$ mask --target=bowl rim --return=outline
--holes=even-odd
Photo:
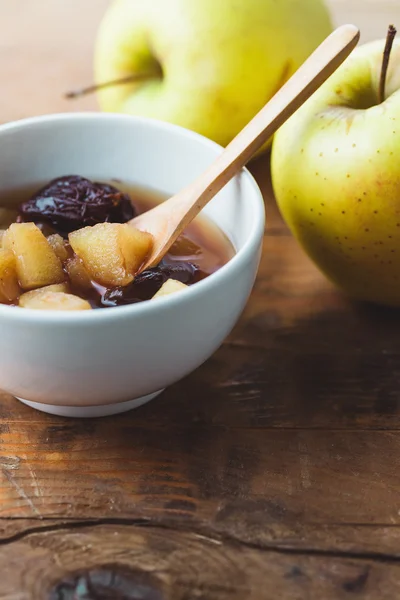
[[[253,189],[254,193],[248,205],[253,215],[253,223],[249,234],[244,244],[226,264],[206,278],[182,291],[178,294],[173,294],[158,298],[154,301],[146,301],[123,306],[109,307],[103,310],[77,311],[38,310],[0,304],[0,318],[21,322],[55,325],[90,324],[96,325],[99,320],[103,322],[130,317],[138,317],[152,311],[158,311],[170,306],[174,306],[186,300],[193,299],[212,289],[215,285],[223,285],[225,280],[242,269],[250,257],[256,253],[264,235],[265,223],[265,207],[262,193],[254,177],[247,168],[243,167],[239,173],[240,177],[246,177]],[[178,125],[152,118],[126,114],[89,111],[47,114],[19,119],[0,125],[0,136],[5,132],[23,129],[35,124],[88,120],[139,122],[163,130],[168,130],[177,135],[185,136],[197,143],[202,144],[220,152],[224,149],[221,145],[198,133]]]

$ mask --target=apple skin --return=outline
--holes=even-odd
[[[97,93],[100,110],[140,115],[174,123],[197,132],[225,146],[263,106],[318,45],[332,30],[330,16],[322,0],[114,0],[105,14],[98,30],[94,58],[95,82],[100,83],[134,74],[151,73],[148,80],[106,88]]]
[[[358,47],[321,87],[276,133],[273,144],[271,160],[272,179],[275,196],[282,215],[290,229],[305,251],[330,280],[357,299],[400,307],[400,41],[395,41],[389,63],[384,103],[378,104],[378,93],[384,41],[378,40]]]

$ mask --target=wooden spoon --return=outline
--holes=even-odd
[[[249,123],[239,133],[205,171],[189,185],[163,203],[131,220],[130,223],[138,229],[149,232],[154,236],[154,244],[151,254],[142,266],[140,271],[157,265],[186,227],[231,178],[235,176],[254,154],[277,130],[321,85],[344,61],[358,43],[360,32],[354,25],[343,25],[328,36],[295,73]]]

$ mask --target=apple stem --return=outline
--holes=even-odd
[[[397,31],[393,25],[389,25],[387,34],[385,47],[383,55],[382,66],[381,71],[379,91],[379,103],[382,103],[385,99],[385,89],[387,72],[392,48],[393,44]]]
[[[154,73],[143,73],[139,74],[133,74],[113,80],[108,81],[103,83],[95,84],[79,89],[69,91],[65,93],[65,98],[69,99],[73,99],[81,97],[92,93],[105,88],[134,82],[139,81],[147,80],[154,77]]]

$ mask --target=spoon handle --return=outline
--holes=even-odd
[[[321,85],[342,63],[358,43],[360,33],[357,27],[348,24],[339,27],[325,39],[284,85],[279,90],[272,98],[230,143],[208,169],[177,195],[176,200],[181,199],[186,206],[186,216],[180,224],[178,235],[215,195],[249,160],[276,131]]]
[[[151,254],[142,266],[141,270],[157,265],[175,241],[202,209],[221,189],[231,178],[235,176],[254,154],[275,132],[321,85],[344,61],[357,44],[360,34],[358,28],[353,25],[343,25],[329,35],[273,97],[230,143],[205,171],[190,184],[165,202],[133,219],[131,224],[153,234],[154,244]]]

